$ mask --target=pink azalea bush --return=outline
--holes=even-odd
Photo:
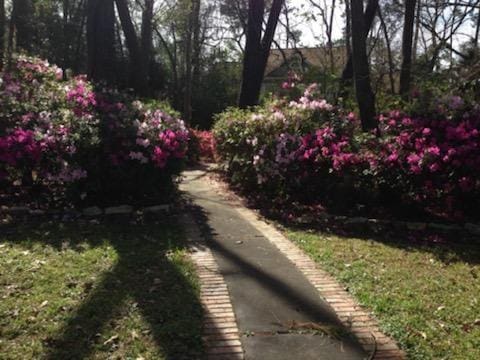
[[[216,157],[216,147],[215,140],[211,131],[206,130],[202,130],[190,129],[190,137],[189,152],[189,156],[192,160],[197,161],[200,159],[210,161],[214,161]]]
[[[298,100],[275,99],[263,106],[248,110],[231,109],[218,116],[214,131],[219,156],[225,161],[227,174],[233,183],[252,193],[260,194],[275,202],[321,203],[338,207],[354,208],[357,204],[365,204],[377,209],[392,208],[419,209],[426,214],[457,219],[472,216],[480,198],[480,109],[476,106],[467,106],[461,98],[453,97],[443,99],[436,104],[435,112],[422,113],[414,111],[409,115],[396,110],[380,116],[381,137],[361,132],[359,121],[353,113],[349,113],[328,103],[317,94],[315,85],[311,85]]]
[[[0,75],[0,180],[3,192],[11,194],[32,194],[32,189],[45,195],[92,203],[112,203],[126,201],[154,202],[173,192],[173,178],[180,170],[182,161],[186,154],[189,134],[183,122],[167,104],[157,102],[143,103],[117,91],[93,86],[83,75],[63,82],[61,69],[37,58],[19,57],[9,70]]]
[[[455,114],[450,111],[446,114],[439,112],[434,116],[426,116],[410,117],[395,110],[379,118],[386,135],[380,146],[378,176],[390,180],[392,188],[400,190],[404,193],[404,198],[417,203],[421,203],[438,213],[442,212],[461,219],[466,211],[471,210],[478,204],[480,188],[480,109],[473,107]],[[451,110],[456,110],[459,99],[453,98],[448,104]]]

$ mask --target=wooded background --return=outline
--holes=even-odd
[[[317,72],[323,76],[304,76],[311,81],[323,81],[332,102],[356,100],[365,131],[376,127],[375,116],[387,101],[407,101],[416,88],[433,84],[446,92],[475,88],[479,72],[478,51],[480,20],[480,0],[348,0],[307,0],[301,1],[281,0],[0,0],[0,61],[7,66],[14,53],[25,53],[45,58],[61,67],[66,77],[85,72],[93,81],[102,81],[120,88],[129,88],[142,97],[167,98],[192,126],[209,128],[213,114],[236,104],[243,107],[257,104],[262,95],[262,82],[270,48],[294,48],[306,45],[326,49],[325,63]],[[342,73],[335,72],[333,49],[339,47],[345,52],[347,60]]]

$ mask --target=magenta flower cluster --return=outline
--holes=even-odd
[[[159,110],[154,111],[146,111],[143,115],[142,120],[135,120],[136,134],[135,149],[131,151],[129,155],[130,159],[136,160],[145,164],[151,162],[158,168],[164,168],[170,159],[183,159],[186,155],[189,137],[189,133],[183,122]]]
[[[68,89],[66,94],[66,98],[69,103],[73,105],[73,111],[76,116],[83,116],[87,114],[91,114],[97,104],[96,97],[95,93],[90,88],[85,75],[81,75],[76,77],[74,82]]]

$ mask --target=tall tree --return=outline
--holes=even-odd
[[[417,7],[415,17],[415,30],[413,46],[412,53],[412,61],[415,62],[417,58],[418,47],[420,28],[421,24],[420,23],[420,15],[422,0],[417,0]]]
[[[382,30],[383,30],[386,46],[388,62],[388,72],[390,84],[390,92],[395,95],[395,90],[394,67],[393,58],[389,33],[388,31],[386,23],[383,17],[381,9],[379,7],[378,11],[378,15],[380,20]]]
[[[87,15],[87,41],[88,63],[88,77],[94,81],[105,81],[108,83],[113,83],[115,79],[115,49],[114,45],[115,41],[115,13],[113,0],[88,0]]]
[[[265,4],[265,0],[249,0],[247,34],[243,64],[242,82],[239,100],[239,106],[244,108],[258,104],[264,74],[278,20],[284,0],[273,0],[265,30],[262,37],[262,27],[264,18]]]
[[[370,78],[369,66],[366,45],[366,37],[367,33],[363,11],[363,0],[351,0],[352,41],[352,59],[354,78],[356,96],[360,112],[362,128],[365,132],[377,128],[376,112],[375,107],[375,97],[371,87]]]
[[[2,70],[4,61],[5,47],[5,35],[6,25],[5,6],[5,2],[4,0],[0,0],[0,71]]]
[[[368,0],[367,7],[366,7],[364,16],[362,16],[364,25],[363,30],[366,39],[372,27],[378,8],[378,0]],[[353,59],[350,55],[342,73],[342,83],[353,78]],[[350,10],[350,22],[353,22],[351,4],[347,7],[347,11]],[[349,31],[353,31],[353,27],[350,23]],[[354,14],[358,17],[362,14]],[[349,3],[349,0],[345,1]],[[353,36],[352,34],[349,35]],[[363,9],[363,3],[362,6]]]
[[[138,37],[131,17],[129,8],[126,0],[115,0],[120,20],[125,37],[130,61],[129,68],[129,85],[134,88],[137,93],[145,95],[148,94],[148,73],[152,44],[152,29],[153,7],[153,0],[145,0],[145,7],[143,11],[141,35],[141,41]]]
[[[413,33],[415,16],[416,0],[405,0],[405,9],[404,24],[402,42],[402,62],[400,78],[400,93],[403,97],[407,97],[410,89],[411,68],[412,62],[412,51]]]
[[[198,87],[199,83],[201,67],[201,62],[202,48],[204,40],[205,34],[203,34],[204,30],[202,32],[201,10],[201,0],[194,0],[195,4],[193,11],[193,30],[192,69],[192,87]],[[205,16],[209,11],[205,11]]]
[[[12,10],[11,19],[12,25],[11,30],[15,33],[16,45],[16,49],[31,53],[34,43],[33,36],[35,32],[33,28],[34,16],[34,8],[31,0],[13,0],[12,5]],[[13,39],[13,33],[11,35]]]
[[[329,5],[325,0],[321,2],[317,0],[310,0],[310,4],[316,9],[318,10],[325,30],[325,34],[327,39],[327,46],[330,63],[330,71],[333,73],[335,69],[335,66],[333,50],[333,29],[335,14],[336,4],[336,0],[332,0],[328,1]]]
[[[144,67],[144,73],[142,73],[143,79],[145,86],[143,92],[146,95],[150,95],[150,91],[149,78],[151,66],[152,59],[153,41],[153,12],[155,0],[145,0],[145,5],[142,16],[141,37],[141,55],[142,67]]]
[[[193,59],[197,63],[196,66],[198,66],[198,58],[195,57],[199,55],[195,50],[197,45],[194,41],[198,41],[199,33],[200,0],[188,0],[187,5],[187,20],[184,38],[185,52],[185,84],[183,114],[184,119],[187,123],[191,122],[192,112],[192,88],[193,68],[194,68]]]

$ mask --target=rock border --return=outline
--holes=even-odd
[[[64,209],[60,210],[56,209],[48,210],[34,209],[24,206],[4,207],[0,208],[0,219],[2,216],[10,216],[15,218],[36,217],[44,217],[42,216],[66,219],[75,219],[82,218],[93,219],[101,217],[106,217],[114,215],[142,215],[164,213],[172,212],[173,204],[162,204],[144,207],[135,208],[133,205],[121,205],[102,208],[97,206],[86,207],[80,210],[74,209]]]
[[[459,224],[453,224],[430,222],[415,222],[392,220],[386,220],[373,218],[359,217],[349,217],[325,214],[321,214],[318,219],[306,218],[301,218],[296,224],[311,224],[319,220],[325,222],[333,221],[334,223],[343,224],[348,229],[354,229],[369,230],[374,232],[378,230],[379,227],[389,227],[399,231],[403,230],[408,231],[425,231],[429,230],[446,234],[453,234],[458,235],[459,232],[475,236],[480,236],[480,224],[471,223]]]
[[[325,222],[333,221],[337,223],[345,225],[348,229],[356,229],[369,230],[375,232],[380,227],[391,227],[400,231],[424,231],[429,230],[439,232],[446,234],[455,234],[462,233],[474,236],[480,236],[480,224],[472,223],[456,224],[452,224],[432,222],[413,222],[360,217],[350,217],[326,214],[322,214],[315,218],[308,216],[301,217],[296,223],[300,225],[303,224],[307,225],[319,220]],[[3,214],[15,217],[23,217],[28,216],[35,217],[48,216],[72,218],[93,218],[112,215],[127,215],[135,213],[142,214],[153,214],[165,212],[170,212],[172,208],[172,204],[161,204],[145,207],[135,209],[132,205],[121,205],[103,208],[96,206],[87,207],[80,210],[71,209],[65,210],[48,210],[34,209],[23,206],[18,206],[8,207],[4,206],[0,208],[0,216]],[[218,184],[218,180],[211,179]]]
[[[205,241],[197,224],[192,216],[188,213],[180,216],[180,223],[183,225],[189,246],[190,259],[193,261],[200,284],[200,300],[204,310],[203,339],[208,360],[244,360],[244,353],[234,311],[230,299],[228,288],[223,276],[220,272],[218,265],[210,249],[206,246]]]

